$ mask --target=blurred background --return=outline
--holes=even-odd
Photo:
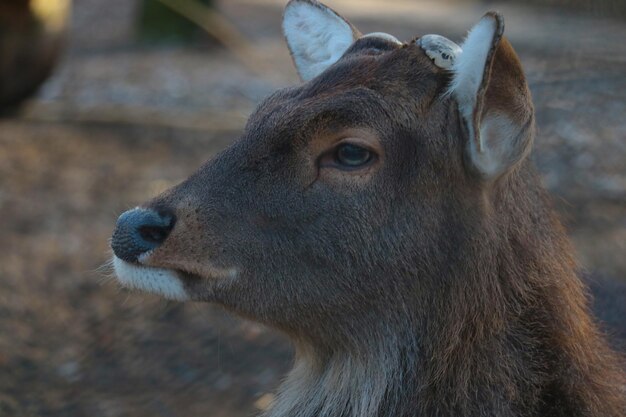
[[[211,305],[169,303],[156,297],[120,291],[104,265],[111,254],[107,242],[119,214],[187,177],[204,161],[235,140],[256,103],[276,89],[299,82],[279,29],[285,0],[74,0],[4,0],[0,1],[0,313],[0,416],[249,416],[268,407],[274,389],[290,366],[292,352],[285,338],[255,323],[240,320]],[[536,105],[539,132],[533,156],[572,236],[584,268],[599,274],[626,280],[626,4],[621,0],[537,0],[493,2],[461,0],[327,0],[328,4],[353,21],[363,32],[386,31],[405,41],[422,34],[437,33],[458,41],[488,8],[504,12],[508,35],[524,64]]]

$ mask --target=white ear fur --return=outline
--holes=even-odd
[[[449,91],[457,101],[460,115],[467,128],[468,135],[467,154],[474,168],[484,179],[494,179],[523,159],[529,152],[532,142],[533,111],[522,70],[518,60],[509,44],[501,38],[505,26],[502,17],[495,13],[487,13],[470,31],[462,46],[462,51],[451,68],[454,74]],[[496,88],[502,89],[498,95],[506,100],[507,105],[497,104],[490,100],[487,92],[494,79],[498,80]],[[504,48],[507,52],[502,52],[500,59],[507,59],[506,64],[501,63],[497,67],[498,72],[492,73],[497,48]]]
[[[343,54],[358,37],[358,31],[343,18],[331,9],[313,0],[292,0],[287,4],[283,18],[283,31],[296,67],[301,78],[305,81],[312,79],[340,59]]]
[[[493,46],[494,38],[498,29],[497,20],[491,15],[485,15],[470,31],[461,47],[463,51],[457,58],[452,68],[454,75],[449,91],[454,95],[458,103],[461,116],[465,119],[470,135],[470,141],[477,141],[478,153],[483,149],[481,138],[474,138],[474,111],[476,107],[479,89],[483,83],[483,78],[486,72],[487,59]]]
[[[504,113],[497,113],[495,112],[486,116],[480,123],[480,137],[478,141],[470,141],[468,148],[469,157],[483,178],[494,178],[500,175],[506,168],[511,166],[524,157],[530,151],[530,147],[523,146],[524,138],[520,137],[520,127]],[[523,149],[522,153],[516,153],[515,149]]]

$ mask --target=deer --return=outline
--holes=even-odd
[[[286,334],[294,345],[295,360],[266,417],[553,416],[626,416],[626,385],[623,363],[591,313],[587,288],[565,231],[529,155],[536,132],[532,100],[520,60],[504,34],[504,19],[498,12],[485,13],[460,45],[440,35],[423,35],[405,43],[386,33],[363,34],[340,14],[314,0],[291,0],[285,8],[282,27],[293,61],[303,83],[272,93],[250,116],[240,138],[181,183],[119,217],[111,242],[115,273],[123,286],[177,300],[215,303],[241,317],[259,322]]]

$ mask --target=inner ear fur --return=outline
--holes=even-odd
[[[315,0],[290,0],[286,6],[283,16],[283,33],[287,42],[293,61],[302,80],[307,81],[320,74],[337,61],[361,34],[348,20],[329,7]]]
[[[484,179],[494,179],[509,171],[525,158],[531,149],[534,133],[534,111],[529,91],[520,61],[509,41],[503,36],[504,24],[503,17],[494,11],[486,14],[470,33],[464,45],[461,60],[470,60],[477,57],[462,56],[469,53],[480,55],[480,47],[487,48],[484,63],[476,62],[475,66],[483,65],[482,70],[477,72],[478,77],[456,73],[452,88],[458,102],[461,115],[466,125],[468,134],[467,155],[470,167]],[[472,70],[461,65],[456,69],[467,72]],[[483,30],[482,36],[473,34],[476,29]],[[474,90],[471,85],[472,81],[478,83],[478,88]],[[486,44],[476,46],[471,42]]]

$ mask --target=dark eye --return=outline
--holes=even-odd
[[[371,161],[373,155],[372,152],[365,148],[352,144],[342,144],[336,148],[335,159],[338,164],[348,168],[355,168],[363,165]]]

